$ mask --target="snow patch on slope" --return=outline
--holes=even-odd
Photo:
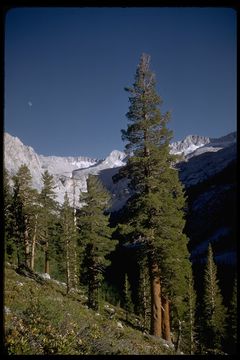
[[[98,160],[85,157],[65,157],[51,156],[47,156],[39,155],[40,160],[41,162],[42,168],[47,170],[52,174],[62,174],[67,176],[71,176],[73,170],[78,169],[90,167],[98,162]]]

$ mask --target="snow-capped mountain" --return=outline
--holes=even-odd
[[[4,164],[11,176],[16,174],[17,170],[21,165],[26,164],[29,168],[31,172],[33,180],[33,186],[39,190],[41,189],[42,185],[41,178],[41,174],[46,170],[48,170],[50,174],[54,175],[56,178],[63,175],[71,177],[73,169],[88,167],[96,164],[98,160],[85,157],[68,157],[48,156],[38,155],[32,147],[24,145],[19,139],[18,137],[14,137],[7,133],[4,133]]]
[[[174,154],[183,155],[186,160],[194,156],[199,155],[206,152],[216,152],[222,149],[230,146],[236,143],[236,132],[233,132],[227,135],[217,138],[213,138],[202,136],[194,135],[190,135],[181,141],[173,142],[170,146],[170,152]]]
[[[48,170],[50,174],[59,175],[65,175],[71,177],[72,172],[76,169],[87,168],[91,166],[97,164],[98,160],[80,156],[81,157],[69,157],[51,156],[47,156],[39,155],[39,158],[42,168]]]
[[[236,132],[219,138],[212,138],[189,135],[182,141],[170,144],[172,154],[183,154],[182,160],[176,164],[180,179],[186,188],[189,208],[186,231],[190,239],[190,248],[193,261],[202,261],[206,256],[206,250],[209,242],[214,242],[219,249],[215,256],[217,260],[225,263],[229,261],[233,263],[236,259],[234,227],[234,200],[236,196],[236,184],[234,175],[236,160]],[[126,153],[116,150],[112,151],[105,159],[101,160],[84,157],[63,157],[38,155],[32,147],[24,145],[18,138],[5,133],[4,138],[4,165],[11,175],[15,175],[20,165],[25,163],[31,171],[34,187],[40,190],[42,186],[41,175],[46,169],[54,176],[55,184],[55,190],[58,203],[62,203],[66,191],[73,206],[79,207],[79,193],[87,190],[86,183],[89,174],[98,175],[107,189],[112,195],[111,211],[117,211],[122,208],[131,194],[128,185],[128,181],[125,177],[117,181],[113,181],[113,177],[126,162]]]
[[[41,175],[46,169],[53,175],[55,181],[57,200],[62,204],[65,192],[67,192],[72,203],[79,207],[78,199],[80,191],[86,191],[86,181],[89,174],[99,175],[107,189],[112,193],[112,210],[119,210],[124,204],[130,195],[127,183],[127,179],[123,179],[118,182],[113,182],[112,178],[125,163],[127,158],[125,153],[117,150],[112,151],[105,159],[101,160],[93,159],[85,157],[70,157],[48,156],[38,155],[32,147],[24,145],[18,138],[5,133],[4,140],[4,158],[5,166],[11,175],[16,174],[19,166],[25,163],[29,168],[31,172],[33,180],[33,186],[39,190],[42,188]],[[194,185],[217,173],[236,157],[236,133],[232,133],[217,139],[202,136],[190,135],[183,140],[170,144],[171,152],[177,154],[184,154],[184,160],[176,164],[179,170],[180,178],[187,187]]]
[[[11,176],[15,175],[19,167],[25,163],[29,168],[31,172],[33,180],[33,186],[38,189],[42,188],[41,187],[41,180],[40,182],[41,177],[42,169],[40,160],[38,155],[37,155],[32,147],[24,145],[18,137],[14,137],[7,133],[4,133],[4,163],[5,167],[8,171]]]
[[[202,147],[210,142],[210,138],[202,136],[192,135],[190,135],[185,138],[185,139],[181,141],[173,142],[170,146],[171,150],[170,152],[174,154],[182,154],[187,155],[193,152],[197,149],[201,147]]]
[[[54,176],[55,184],[55,190],[57,197],[57,201],[61,203],[63,202],[65,192],[67,192],[71,202],[77,206],[80,191],[86,191],[86,181],[89,174],[99,175],[102,170],[116,168],[124,165],[125,153],[117,150],[112,151],[104,160],[93,159],[86,157],[70,157],[48,156],[38,155],[32,147],[24,145],[17,137],[14,137],[7,133],[4,133],[4,164],[6,168],[11,176],[15,175],[21,165],[26,164],[29,168],[32,175],[32,181],[33,185],[36,189],[40,190],[42,186],[41,176],[44,171],[47,170]]]

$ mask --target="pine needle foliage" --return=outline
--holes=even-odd
[[[53,247],[53,242],[52,240],[54,235],[55,229],[56,220],[58,211],[58,206],[56,200],[56,195],[54,191],[55,185],[53,175],[50,175],[47,170],[42,174],[42,178],[43,186],[41,192],[39,196],[39,202],[40,206],[39,211],[39,221],[38,219],[39,227],[38,225],[39,233],[39,237],[44,250],[44,269],[43,269],[45,273],[50,273],[50,258],[52,257]]]
[[[13,178],[13,197],[12,208],[13,224],[12,222],[14,236],[17,249],[18,265],[22,263],[31,268],[31,242],[33,229],[32,224],[35,214],[38,201],[38,194],[36,190],[32,186],[32,177],[29,169],[26,164],[19,167],[17,174]]]
[[[205,351],[209,353],[218,353],[222,348],[222,342],[225,336],[226,324],[226,309],[223,304],[223,300],[219,286],[219,282],[217,276],[217,268],[214,262],[213,253],[211,244],[209,244],[208,251],[207,262],[205,270],[204,279],[205,290],[203,300],[204,308],[203,331],[203,335]]]
[[[236,353],[237,345],[237,276],[234,281],[234,285],[233,290],[232,297],[229,310],[229,325],[230,329],[229,330],[229,334],[232,340],[231,342],[232,344],[232,353]]]
[[[98,308],[98,290],[103,278],[103,274],[105,267],[109,265],[110,261],[107,259],[107,255],[114,250],[116,242],[110,238],[113,230],[109,227],[109,216],[105,212],[109,206],[110,196],[103,186],[99,179],[96,176],[90,175],[87,180],[87,193],[80,193],[80,201],[83,205],[79,212],[78,219],[78,226],[80,235],[80,246],[85,248],[86,257],[85,262],[87,268],[89,307],[96,309]]]
[[[184,320],[182,328],[183,332],[183,340],[182,349],[184,353],[192,355],[196,353],[197,348],[197,344],[198,338],[197,338],[196,315],[196,294],[194,286],[194,281],[192,271],[190,271],[188,275],[188,285],[185,299],[186,303],[186,307],[185,320]]]
[[[125,273],[124,283],[123,300],[123,307],[126,311],[126,320],[128,320],[129,316],[133,311],[133,306],[131,294],[131,289],[127,273]]]
[[[16,263],[16,253],[17,255],[16,241],[14,240],[13,231],[13,220],[12,216],[13,216],[12,210],[13,194],[11,190],[10,183],[10,176],[7,170],[4,167],[3,178],[3,189],[4,211],[4,237],[5,251],[5,255],[7,260],[13,263]]]

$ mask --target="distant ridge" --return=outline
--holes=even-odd
[[[63,203],[64,194],[67,192],[73,205],[79,206],[79,193],[86,190],[86,181],[89,174],[99,175],[107,189],[111,192],[113,196],[112,209],[116,210],[122,207],[130,195],[127,179],[123,179],[119,182],[115,184],[112,180],[112,176],[118,172],[119,167],[123,166],[126,162],[127,158],[125,153],[114,149],[104,160],[93,159],[85,156],[68,157],[52,156],[45,156],[37,154],[32,147],[23,144],[18,137],[14,137],[7,133],[4,133],[4,165],[11,176],[15,175],[21,165],[26,164],[31,170],[33,186],[39,190],[42,188],[41,175],[46,170],[54,176],[57,199],[58,203]],[[190,135],[181,141],[170,144],[171,152],[175,154],[183,154],[183,161],[178,166],[180,178],[186,186],[190,186],[204,179],[204,177],[209,176],[223,167],[235,156],[236,132],[233,132],[225,136],[218,138],[211,138],[203,136],[194,135]],[[220,153],[219,151],[227,148],[226,152]],[[218,153],[214,158],[209,154]]]

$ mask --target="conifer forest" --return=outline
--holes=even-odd
[[[40,192],[32,186],[32,175],[26,164],[20,166],[16,175],[12,176],[4,169],[3,183],[4,213],[4,352],[9,355],[47,355],[51,354],[76,355],[139,354],[168,355],[214,355],[235,354],[237,341],[237,279],[235,266],[226,269],[215,259],[215,243],[209,243],[204,262],[195,262],[191,260],[190,233],[189,194],[180,180],[176,165],[181,156],[172,154],[169,147],[173,134],[169,128],[170,112],[162,112],[162,100],[158,93],[155,74],[151,71],[150,56],[142,53],[136,70],[132,86],[124,88],[130,102],[126,118],[126,127],[121,131],[127,157],[127,162],[114,177],[114,182],[127,177],[131,196],[119,211],[110,212],[111,195],[105,188],[97,175],[89,175],[87,179],[87,192],[80,192],[80,207],[74,207],[66,191],[63,204],[57,203],[53,176],[46,170],[42,175],[42,188]]]

